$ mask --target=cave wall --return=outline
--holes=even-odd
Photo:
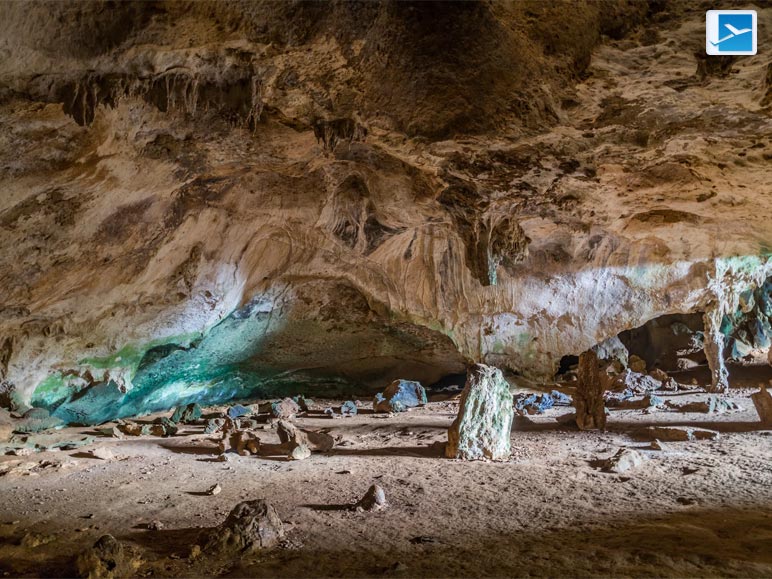
[[[692,48],[702,42],[694,14],[681,4],[628,2],[574,3],[572,12],[552,10],[543,3],[334,3],[79,2],[63,4],[7,2],[0,5],[0,279],[0,379],[34,402],[87,421],[167,406],[198,397],[213,400],[294,390],[369,391],[398,376],[431,382],[479,360],[536,378],[553,376],[560,359],[661,315],[704,311],[720,321],[772,272],[768,154],[772,124],[762,105],[763,63],[750,58],[731,81],[723,76],[698,77]],[[635,24],[655,21],[675,39],[666,43]]]

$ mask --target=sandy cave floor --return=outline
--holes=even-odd
[[[47,452],[26,457],[0,456],[0,482],[5,500],[0,504],[0,572],[5,576],[73,576],[75,555],[107,532],[142,554],[138,576],[477,576],[481,575],[748,576],[772,576],[772,431],[760,430],[747,383],[729,393],[742,410],[721,415],[687,414],[669,411],[613,410],[607,432],[581,432],[555,421],[568,407],[517,420],[512,433],[512,458],[506,462],[462,462],[441,458],[441,446],[458,404],[446,395],[434,395],[427,406],[399,415],[372,415],[366,401],[358,417],[330,419],[319,413],[297,419],[301,427],[328,431],[338,440],[333,450],[296,463],[280,457],[237,457],[226,463],[215,462],[216,450],[200,427],[185,427],[174,437],[97,438],[96,444],[73,451]],[[220,524],[236,502],[266,497],[276,508],[289,534],[283,547],[253,558],[221,560],[188,557],[203,531]],[[649,442],[637,440],[634,431],[648,424],[678,424],[707,427],[722,432],[718,441],[668,442],[664,451],[649,450]],[[648,461],[623,475],[601,473],[596,463],[624,446],[638,448]],[[348,509],[375,481],[385,488],[390,507],[370,514]],[[104,461],[88,457],[87,451],[97,445],[111,449],[116,458]],[[704,399],[706,394],[680,394],[668,398],[680,401]],[[59,430],[62,437],[94,432],[87,428]],[[275,442],[275,430],[257,431],[263,442]],[[208,497],[203,492],[218,482],[222,493]],[[163,530],[147,530],[148,522],[162,521]],[[319,410],[330,401],[315,401]]]

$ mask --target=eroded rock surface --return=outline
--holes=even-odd
[[[480,459],[504,460],[510,456],[510,435],[514,414],[513,402],[508,383],[504,379],[500,369],[480,364],[476,364],[469,370],[467,382],[461,396],[458,415],[448,430],[448,441],[445,452],[447,457],[471,460]]]
[[[704,342],[715,391],[728,387],[725,356],[765,348],[767,329],[736,318],[746,338],[727,338],[721,325],[771,273],[770,196],[761,194],[772,179],[769,157],[769,70],[764,55],[718,61],[695,57],[704,45],[704,14],[687,3],[644,3],[619,1],[577,4],[570,12],[545,3],[375,3],[126,3],[105,11],[98,2],[3,2],[0,11],[0,168],[0,277],[5,281],[0,304],[0,379],[13,386],[21,402],[45,409],[66,423],[89,424],[198,402],[205,405],[239,398],[372,393],[389,381],[405,376],[429,385],[477,360],[534,378],[551,378],[560,361],[665,314],[705,314]],[[760,26],[759,46],[771,42],[769,26]],[[758,7],[760,23],[770,21],[770,8]]]

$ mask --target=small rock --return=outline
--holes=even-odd
[[[666,451],[670,449],[663,443],[659,440],[658,439],[654,439],[651,443],[650,445],[650,449],[660,451]]]
[[[659,368],[655,368],[649,372],[649,375],[656,380],[664,383],[665,381],[669,380],[669,375],[664,371]]]
[[[217,495],[222,491],[222,487],[218,484],[216,484],[212,486],[206,491],[207,496],[208,495],[213,496]]]
[[[114,458],[114,454],[110,449],[103,447],[98,447],[90,451],[90,455],[94,458],[102,460],[110,460]]]
[[[644,463],[644,459],[640,453],[632,449],[622,448],[613,456],[605,460],[601,468],[605,472],[620,474],[637,467]]]
[[[343,403],[340,408],[340,414],[344,417],[355,416],[358,411],[356,404],[350,400]]]
[[[380,510],[388,506],[383,488],[380,485],[374,484],[368,490],[361,500],[354,507],[366,511]]]
[[[335,412],[333,408],[329,407],[323,411],[325,415],[329,417],[330,418],[339,418],[340,416]]]
[[[154,520],[147,524],[147,528],[148,530],[157,531],[164,529],[164,525],[161,521],[155,520]]]
[[[222,453],[215,459],[219,462],[229,462],[230,460],[230,455],[227,453]]]

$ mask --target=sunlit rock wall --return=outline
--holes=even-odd
[[[0,275],[0,379],[37,405],[47,406],[68,421],[95,422],[196,400],[207,402],[296,391],[333,393],[371,391],[398,377],[432,382],[477,360],[536,378],[551,377],[560,359],[663,314],[705,312],[717,387],[724,381],[721,321],[772,273],[770,122],[763,55],[709,70],[694,57],[704,40],[699,12],[681,4],[624,2],[580,3],[570,15],[535,2],[488,4],[314,3],[123,3],[113,8],[97,3],[38,4],[7,2],[0,5]],[[770,9],[759,10],[760,30],[772,30]],[[657,22],[661,33],[641,22]]]

